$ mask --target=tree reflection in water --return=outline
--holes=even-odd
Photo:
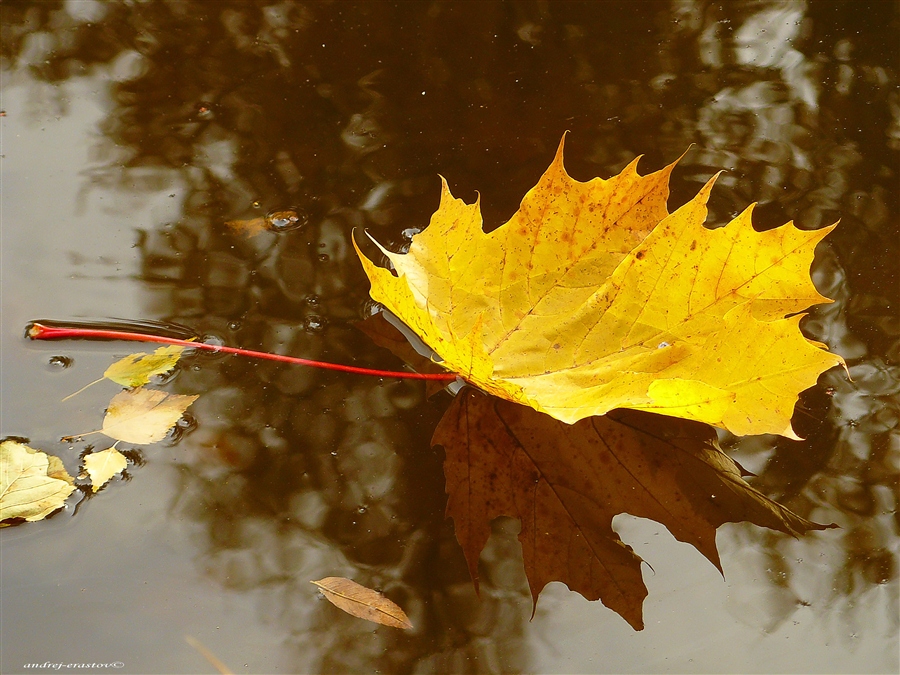
[[[672,203],[680,203],[716,169],[727,168],[710,202],[711,222],[724,222],[752,200],[763,229],[792,220],[810,229],[842,219],[813,273],[821,291],[838,302],[816,310],[804,328],[847,358],[854,382],[834,370],[804,399],[795,419],[808,438],[802,444],[765,437],[732,441],[733,452],[759,475],[754,484],[807,518],[839,522],[840,557],[809,589],[796,553],[807,546],[758,529],[734,532],[764,552],[770,579],[792,600],[771,615],[777,624],[802,601],[828,607],[831,593],[861,608],[863,596],[889,587],[896,596],[900,328],[897,323],[897,153],[900,148],[900,102],[896,94],[896,7],[892,4],[777,2],[714,4],[688,1],[633,7],[632,3],[479,3],[477,11],[464,4],[151,2],[4,4],[2,58],[51,84],[105,66],[111,74],[114,106],[102,129],[91,184],[117,186],[124,195],[169,190],[184,202],[179,222],[145,224],[141,240],[147,316],[179,321],[235,345],[370,366],[397,363],[351,327],[367,303],[367,285],[349,242],[352,228],[363,228],[399,248],[426,222],[437,201],[438,172],[467,200],[481,190],[487,226],[503,223],[544,168],[563,130],[573,131],[566,164],[578,178],[617,173],[629,158],[644,152],[643,172],[660,166],[695,144],[676,172]],[[298,669],[512,671],[526,667],[527,591],[511,534],[485,553],[482,603],[477,603],[450,526],[445,521],[440,457],[428,443],[446,399],[425,402],[421,387],[198,355],[175,381],[180,390],[204,393],[194,407],[198,428],[187,436],[180,509],[203,525],[202,562],[210,576],[229,588],[268,588],[271,601],[260,611],[292,632]],[[386,592],[406,608],[417,628],[410,634],[380,630],[312,603],[309,579],[339,573]],[[245,237],[224,223],[288,209],[298,213],[300,228]]]

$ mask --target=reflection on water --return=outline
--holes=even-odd
[[[107,82],[113,106],[101,126],[85,188],[116,187],[124,201],[162,192],[181,202],[181,216],[170,222],[139,223],[145,317],[180,322],[229,344],[371,367],[398,365],[352,326],[367,303],[367,284],[349,241],[355,227],[400,250],[438,203],[438,172],[468,201],[480,190],[487,228],[505,221],[544,169],[563,130],[572,130],[566,165],[577,178],[612,175],[642,152],[642,172],[660,167],[694,144],[674,175],[672,203],[680,203],[716,170],[726,168],[710,202],[711,223],[723,223],[754,200],[758,225],[768,229],[791,219],[804,229],[842,221],[820,252],[814,275],[821,292],[838,301],[816,310],[804,328],[847,358],[853,381],[832,370],[798,407],[795,423],[808,440],[732,439],[730,448],[758,477],[754,484],[809,519],[842,525],[833,538],[796,541],[760,529],[730,530],[734,544],[760,552],[748,563],[777,590],[762,609],[764,627],[773,631],[806,602],[864,632],[864,614],[885,611],[897,632],[899,324],[897,316],[897,158],[900,142],[895,3],[766,2],[576,3],[429,3],[173,2],[154,0],[142,3],[59,2],[3,3],[3,66],[31,88],[34,102],[65,116],[67,103],[45,85],[88,74]],[[270,589],[262,618],[290,632],[291,668],[298,672],[511,672],[529,670],[528,594],[510,522],[501,522],[483,558],[482,595],[478,602],[444,511],[442,459],[428,444],[447,395],[426,401],[421,387],[198,354],[173,382],[178,391],[203,394],[192,409],[197,425],[181,438],[180,489],[174,512],[203,524],[198,566],[225,589]],[[402,605],[417,628],[409,633],[377,629],[316,602],[308,579],[343,575],[384,592]],[[878,667],[895,668],[897,656],[885,654]],[[233,223],[259,223],[255,234]]]

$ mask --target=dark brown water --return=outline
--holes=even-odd
[[[368,286],[349,240],[356,227],[397,248],[426,223],[439,198],[438,173],[467,201],[480,192],[487,227],[502,224],[548,165],[562,132],[569,130],[566,165],[575,178],[609,177],[640,153],[645,174],[691,149],[675,171],[670,209],[685,201],[713,172],[726,169],[713,194],[710,220],[722,223],[756,200],[756,222],[765,229],[792,219],[805,229],[842,221],[818,252],[813,279],[835,303],[815,312],[804,328],[848,359],[853,383],[836,370],[825,374],[796,417],[804,444],[762,437],[730,442],[733,454],[757,475],[754,484],[803,515],[842,527],[796,541],[750,526],[724,526],[718,537],[726,577],[657,524],[621,515],[616,529],[648,561],[644,632],[634,633],[618,615],[553,583],[543,593],[533,622],[514,523],[500,522],[482,558],[484,590],[477,600],[444,510],[442,456],[428,442],[448,398],[425,400],[422,386],[222,357],[192,356],[168,385],[172,391],[201,394],[181,434],[170,441],[139,449],[128,475],[46,521],[2,530],[1,672],[47,672],[27,664],[63,664],[58,672],[189,673],[217,671],[184,636],[200,642],[234,672],[897,672],[900,430],[900,261],[898,43],[900,12],[897,2],[511,2],[507,3],[95,2],[3,2],[2,7],[2,435],[25,437],[76,471],[86,443],[63,444],[60,437],[95,428],[116,387],[106,382],[63,404],[60,399],[98,376],[116,358],[137,350],[121,343],[36,344],[21,339],[26,322],[39,316],[67,319],[110,317],[174,321],[231,344],[371,367],[396,368],[400,363],[351,326],[366,313]],[[405,633],[347,617],[322,601],[308,580],[341,575],[382,590],[406,608],[416,628]],[[269,215],[275,229],[249,239],[224,223]],[[77,663],[117,664],[104,670],[67,667]]]

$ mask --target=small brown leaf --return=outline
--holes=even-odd
[[[263,217],[253,218],[254,219],[226,221],[226,225],[233,230],[246,236],[251,237],[266,231],[266,218]]]
[[[409,629],[413,627],[407,616],[400,607],[374,590],[365,587],[349,579],[337,577],[327,577],[320,580],[310,582],[318,587],[330,602],[347,613],[359,618],[396,628]]]
[[[307,218],[305,214],[288,209],[270,212],[267,216],[249,219],[226,221],[225,225],[237,233],[252,237],[267,232],[281,233],[299,228],[306,224]]]

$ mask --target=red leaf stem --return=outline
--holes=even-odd
[[[454,381],[457,376],[452,373],[422,373],[379,370],[325,362],[234,347],[214,345],[201,342],[148,334],[124,331],[71,327],[49,326],[34,321],[28,328],[27,334],[30,339],[46,340],[80,338],[109,339],[167,344],[220,353],[226,353],[293,364],[364,375],[405,379]]]

